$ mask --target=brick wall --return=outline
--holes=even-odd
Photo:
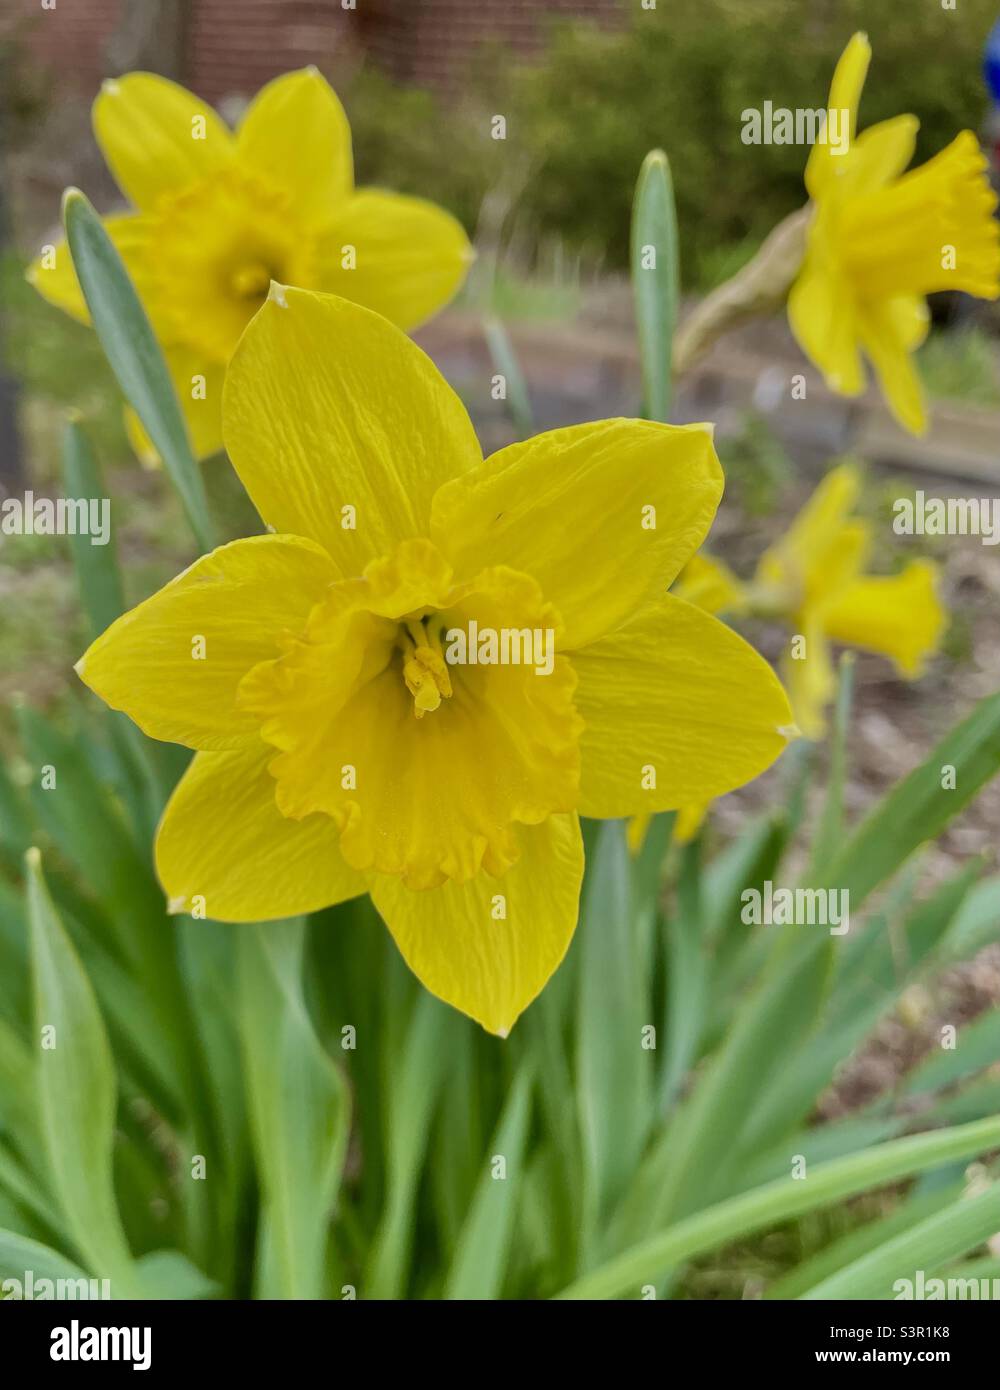
[[[501,42],[523,57],[529,57],[544,43],[547,29],[553,22],[575,18],[606,24],[620,23],[635,0],[380,0],[384,19],[372,25],[366,46],[372,58],[395,78],[452,91],[460,87],[466,77],[469,58],[480,45]],[[367,0],[358,0],[359,8]]]
[[[56,92],[63,82],[75,89],[86,87],[92,91],[108,73],[104,46],[121,18],[123,0],[56,0],[56,9],[42,9],[41,0],[3,0],[3,28],[10,28],[26,42],[32,54],[57,79]]]
[[[466,76],[471,53],[484,41],[502,41],[524,56],[536,51],[551,19],[579,17],[614,24],[636,0],[356,0],[356,10],[345,10],[340,0],[144,0],[129,9],[125,0],[55,0],[55,9],[42,11],[41,0],[3,0],[5,13],[26,22],[33,54],[52,69],[61,87],[92,95],[102,78],[128,67],[146,66],[175,75],[212,102],[232,93],[251,93],[277,73],[312,62],[325,69],[336,68],[341,60],[362,53],[396,78],[448,90],[459,88]],[[161,10],[166,16],[159,33],[152,17]]]
[[[339,0],[237,0],[193,0],[186,39],[186,81],[198,93],[212,102],[232,93],[250,94],[279,73],[313,63],[327,71],[351,47],[357,27],[356,13],[345,12]]]

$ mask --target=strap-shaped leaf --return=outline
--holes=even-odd
[[[578,1299],[604,1299],[629,1294],[637,1298],[643,1285],[654,1285],[665,1271],[701,1253],[856,1194],[944,1164],[986,1152],[1000,1143],[1000,1117],[985,1121],[901,1139],[813,1168],[806,1180],[786,1178],[708,1208],[635,1245],[569,1286],[558,1297]]]
[[[138,1280],[124,1234],[113,1189],[112,1154],[117,1103],[117,1088],[113,1059],[98,1004],[83,967],[57,915],[43,879],[39,852],[34,848],[25,856],[35,1005],[36,1071],[43,1142],[55,1196],[63,1213],[70,1238],[93,1276],[110,1279],[116,1297],[137,1296]]]
[[[676,212],[669,162],[662,150],[653,150],[646,156],[639,174],[634,197],[631,233],[631,267],[643,386],[644,409],[647,418],[669,423],[672,394],[672,350],[679,296],[679,266]]]
[[[145,312],[118,253],[91,204],[79,190],[70,187],[63,198],[63,220],[74,267],[94,327],[108,361],[128,402],[136,411],[181,498],[196,540],[204,551],[214,545],[204,489],[164,357]]]

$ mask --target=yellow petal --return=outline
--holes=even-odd
[[[947,614],[939,598],[937,569],[930,561],[914,560],[899,575],[863,577],[852,584],[824,615],[824,627],[832,639],[883,654],[891,658],[903,675],[913,679],[921,674],[927,658],[937,650],[947,621]]]
[[[973,132],[964,130],[938,155],[879,190],[847,201],[838,220],[842,267],[849,276],[858,304],[876,303],[891,297],[928,294],[934,291],[960,290],[986,299],[1000,295],[1000,230],[996,218],[997,196],[990,185],[988,163]]]
[[[680,427],[639,420],[616,419],[558,429],[497,452],[476,471],[455,479],[434,498],[432,532],[461,575],[485,565],[507,563],[534,576],[566,624],[561,648],[579,648],[624,622],[645,599],[664,592],[706,536],[721,496],[723,480],[709,430],[700,425]]]
[[[635,857],[640,853],[652,820],[652,813],[642,813],[631,818],[628,822],[626,833],[628,847],[631,855]]]
[[[686,844],[692,841],[701,827],[711,802],[693,803],[678,808],[673,826],[673,839],[680,844]],[[644,843],[652,817],[649,812],[630,818],[627,828],[627,842],[633,858],[639,854]]]
[[[428,357],[397,329],[375,313],[336,297],[278,286],[247,329],[227,372],[223,400],[223,432],[229,456],[263,519],[277,531],[308,536],[328,548],[346,573],[360,574],[368,562],[391,552],[398,541],[427,534],[432,495],[444,481],[480,463],[482,454],[465,408]]]
[[[688,804],[679,808],[674,827],[674,839],[681,844],[687,844],[693,840],[703,824],[709,808],[710,802]]]
[[[350,128],[346,114],[335,92],[314,66],[277,77],[261,89],[248,108],[237,130],[236,148],[240,163],[290,194],[298,223],[309,229],[327,226],[340,211],[353,186],[353,164]]]
[[[838,272],[836,260],[827,253],[822,243],[825,233],[810,234],[819,238],[819,247],[813,248],[812,240],[803,269],[789,294],[788,313],[790,327],[803,352],[818,367],[830,389],[845,396],[857,396],[865,387],[865,377],[858,346],[858,325],[849,285]]]
[[[233,139],[225,124],[211,107],[174,82],[152,73],[136,72],[105,82],[92,110],[94,134],[110,168],[124,194],[142,211],[154,210],[162,194],[175,192],[221,168],[232,159]]]
[[[202,916],[219,921],[250,922],[308,913],[364,893],[364,879],[345,864],[338,849],[336,828],[327,817],[315,816],[303,821],[289,821],[276,810],[273,780],[265,768],[269,752],[259,740],[242,750],[197,753],[169,800],[157,834],[155,850],[156,869],[172,911],[196,911]]]
[[[723,562],[701,551],[690,559],[671,590],[674,595],[712,614],[718,614],[728,611],[739,612],[745,610],[747,603],[746,588]]]
[[[219,452],[223,449],[221,410],[222,393],[225,371],[218,363],[205,363],[196,353],[182,346],[164,347],[164,355],[186,426],[190,443],[196,458],[202,460]],[[144,467],[157,469],[162,461],[133,409],[125,408],[126,430],[130,444]]]
[[[836,679],[824,630],[818,619],[813,617],[804,623],[802,632],[794,636],[782,660],[781,669],[795,715],[796,724],[806,738],[819,739],[825,735],[827,724],[825,711],[835,693]]]
[[[42,251],[29,267],[25,276],[44,298],[83,323],[90,324],[90,316],[79,285],[67,243],[63,240]],[[148,314],[154,302],[151,273],[149,262],[150,224],[148,219],[130,214],[103,218],[102,224],[119,253]]]
[[[855,578],[865,563],[870,546],[870,529],[866,522],[848,519],[860,492],[860,472],[854,463],[847,462],[832,469],[826,474],[783,536],[760,557],[755,581],[766,597],[768,589],[775,595],[774,608],[790,618],[803,611],[814,612]]]
[[[579,679],[576,702],[583,721],[580,813],[601,818],[672,809],[712,799],[754,778],[779,756],[792,734],[792,713],[777,676],[753,648],[716,618],[668,594],[658,605],[571,658]]]
[[[463,282],[474,255],[463,227],[452,215],[429,201],[376,189],[364,189],[351,197],[319,244],[317,287],[373,309],[407,332],[419,326],[449,302]]]
[[[843,176],[849,183],[852,194],[874,192],[897,178],[905,171],[913,156],[919,124],[915,116],[903,114],[870,126],[856,139]]]
[[[856,132],[858,108],[871,56],[871,48],[865,33],[857,32],[852,36],[838,61],[832,80],[827,105],[829,110],[848,112],[849,148],[853,145]],[[838,164],[848,156],[834,154],[832,144],[817,142],[812,147],[806,168],[805,182],[811,197],[815,200],[824,192],[831,178],[836,177]]]
[[[906,430],[917,436],[923,435],[927,428],[927,415],[922,383],[910,355],[910,347],[922,321],[926,333],[927,315],[914,314],[914,297],[904,296],[899,299],[888,299],[867,305],[859,318],[861,341],[876,371],[883,394],[893,415]]]
[[[123,710],[151,737],[204,749],[224,749],[259,740],[259,722],[235,704],[239,680],[255,665],[275,655],[283,633],[304,627],[310,609],[338,574],[328,556],[317,546],[295,537],[260,536],[232,542],[203,557],[153,596],[119,618],[91,646],[76,667],[81,679],[113,708]]]
[[[476,1020],[489,1032],[505,1037],[520,1014],[540,992],[562,960],[575,929],[583,867],[583,845],[576,816],[561,815],[519,830],[520,856],[516,864],[498,879],[484,873],[464,884],[452,883],[420,893],[406,889],[398,879],[376,876],[370,882],[371,899],[388,926],[407,964],[432,993]]]

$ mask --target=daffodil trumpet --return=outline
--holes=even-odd
[[[792,732],[789,702],[773,670],[745,641],[713,616],[665,591],[704,540],[721,497],[722,477],[709,428],[616,418],[555,430],[483,458],[468,414],[429,359],[387,320],[342,298],[277,286],[245,331],[227,372],[223,404],[224,436],[232,463],[271,533],[233,542],[207,555],[99,636],[78,665],[82,680],[151,735],[198,750],[163,814],[156,841],[156,868],[173,911],[238,922],[293,916],[368,893],[410,966],[432,992],[503,1035],[559,965],[574,931],[584,862],[579,817],[618,818],[705,801],[753,778],[777,758]],[[446,633],[517,631],[553,633],[552,670],[540,677],[533,662],[448,662]]]

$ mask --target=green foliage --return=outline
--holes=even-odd
[[[996,1183],[966,1188],[960,1166],[1000,1145],[997,1086],[989,1077],[1000,1015],[992,1008],[863,1112],[817,1126],[808,1119],[836,1070],[915,982],[996,940],[1000,886],[975,860],[920,900],[904,867],[1000,767],[1000,696],[984,701],[859,825],[842,828],[849,685],[838,704],[831,787],[814,825],[799,821],[794,786],[785,815],[752,824],[719,855],[669,849],[671,817],[654,817],[642,854],[629,859],[621,823],[588,828],[589,864],[581,924],[566,962],[505,1043],[431,998],[406,971],[365,899],[299,921],[238,928],[161,916],[145,827],[129,833],[121,813],[132,781],[159,805],[170,781],[99,729],[62,731],[25,715],[28,765],[56,764],[60,783],[30,800],[0,786],[0,1083],[0,1271],[100,1278],[145,1297],[545,1297],[639,1297],[648,1285],[683,1296],[688,1263],[863,1193],[892,1192],[851,1227],[803,1248],[802,1271],[781,1265],[762,1282],[795,1297],[891,1296],[891,1279],[911,1268],[957,1271],[996,1227]],[[824,927],[745,928],[739,910],[742,888],[768,877],[791,883],[807,861],[806,882],[850,887],[851,933],[835,941]],[[14,891],[24,844],[44,845],[47,889],[33,850],[23,908]],[[910,1180],[923,1173],[947,1179],[938,1202]],[[956,790],[940,788],[943,764],[957,768]],[[865,899],[886,882],[893,887],[865,913]],[[41,1029],[52,1026],[57,1046],[43,1050]],[[789,1172],[797,1154],[807,1165],[804,1178]]]
[[[99,341],[125,397],[138,415],[182,500],[196,538],[203,549],[210,549],[213,541],[203,481],[189,443],[186,426],[174,392],[163,353],[120,256],[88,199],[76,189],[69,189],[63,198],[63,219],[73,265]]]
[[[807,24],[794,0],[663,0],[654,12],[631,6],[620,30],[602,30],[580,23],[555,27],[546,56],[518,75],[512,62],[481,63],[465,88],[479,97],[448,120],[444,104],[366,73],[349,101],[363,177],[437,198],[474,227],[483,195],[499,180],[496,146],[504,150],[503,168],[519,164],[531,173],[521,184],[518,210],[538,234],[557,233],[572,247],[588,247],[614,265],[627,266],[629,211],[635,179],[647,151],[661,146],[669,152],[686,257],[682,271],[688,284],[715,284],[734,268],[719,257],[743,259],[779,220],[805,201],[802,175],[807,151],[794,145],[746,146],[741,142],[742,112],[770,100],[776,106],[816,108],[825,104],[835,61],[855,29],[868,32],[874,57],[860,108],[862,127],[906,111],[922,121],[916,157],[922,161],[945,146],[965,126],[978,130],[987,106],[980,61],[985,37],[996,16],[995,0],[962,0],[959,12],[900,0],[833,0],[810,10]],[[503,145],[488,138],[489,112],[506,113],[509,136]]]
[[[934,332],[918,354],[920,372],[929,393],[936,398],[995,408],[1000,405],[1000,374],[993,340],[980,329],[969,328],[948,333]]]
[[[635,309],[643,376],[643,398],[647,418],[669,422],[672,388],[672,346],[679,301],[679,254],[676,213],[669,163],[663,151],[655,150],[644,159],[637,183],[632,214],[631,248],[631,273],[635,296]]]

